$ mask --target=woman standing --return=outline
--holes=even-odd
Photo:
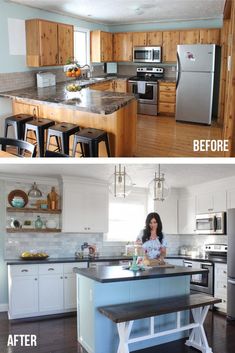
[[[167,245],[166,241],[162,232],[162,223],[159,214],[155,212],[151,212],[153,213],[149,213],[146,219],[145,226],[144,230],[142,231],[137,240],[138,244],[142,242],[142,246],[145,252],[145,253],[149,259],[153,259],[164,258],[166,255],[166,249]]]

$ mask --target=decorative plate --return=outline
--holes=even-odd
[[[23,199],[24,203],[24,205],[19,208],[21,208],[26,206],[28,202],[28,197],[26,193],[22,190],[17,190],[19,189],[15,190],[14,190],[9,193],[8,197],[8,201],[11,206],[17,208],[12,202],[14,198],[15,197],[19,197]]]

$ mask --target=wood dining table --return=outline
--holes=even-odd
[[[12,158],[13,157],[17,158],[19,157],[8,152],[0,150],[0,158]]]

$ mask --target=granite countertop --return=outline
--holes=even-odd
[[[122,93],[105,91],[93,90],[89,86],[95,83],[103,82],[114,79],[112,77],[106,77],[99,80],[95,79],[87,80],[76,80],[68,82],[59,83],[55,86],[42,88],[32,87],[23,89],[0,93],[0,97],[4,97],[18,99],[31,104],[45,104],[57,107],[61,107],[81,111],[107,115],[113,113],[129,103],[131,101],[136,99],[134,94],[128,93]],[[66,92],[66,86],[72,83],[78,84],[84,88],[79,92]]]
[[[23,265],[31,264],[35,264],[56,263],[61,263],[82,262],[90,262],[88,263],[95,262],[105,262],[105,261],[109,262],[114,261],[131,260],[132,258],[133,257],[123,256],[119,255],[121,256],[101,256],[93,258],[88,257],[80,258],[73,257],[59,258],[50,258],[50,257],[44,260],[25,260],[18,258],[20,259],[5,259],[6,264],[9,265],[18,265],[25,264]]]
[[[79,269],[81,268],[74,269],[74,272],[78,274],[96,281],[101,283],[116,282],[127,281],[148,279],[181,276],[204,273],[209,271],[202,269],[194,269],[185,267],[177,266],[173,268],[163,268],[155,267],[148,269],[135,272],[127,269],[125,269],[121,266],[101,266],[96,268],[91,268]]]

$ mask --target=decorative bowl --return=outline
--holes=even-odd
[[[28,197],[26,193],[22,190],[20,190],[16,189],[11,191],[8,196],[8,200],[9,204],[13,207],[20,208],[22,208],[26,206],[28,202]]]
[[[12,201],[12,206],[17,208],[21,208],[25,206],[25,202],[23,198],[21,197],[14,197]]]

